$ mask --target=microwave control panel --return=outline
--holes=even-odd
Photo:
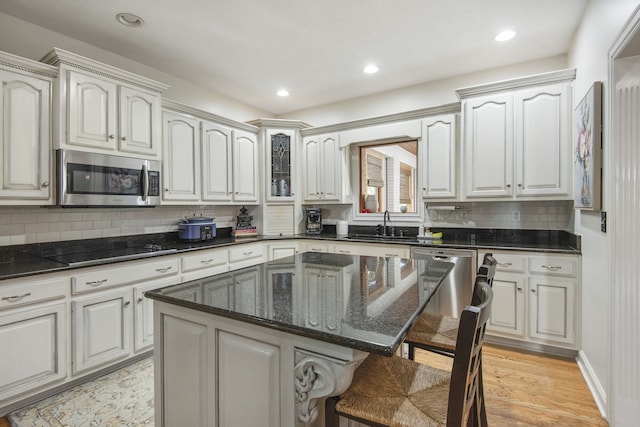
[[[160,175],[159,171],[149,171],[148,173],[149,185],[148,195],[151,196],[160,196]]]

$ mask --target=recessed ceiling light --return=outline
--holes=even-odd
[[[372,64],[365,66],[364,70],[363,68],[364,73],[371,74],[375,73],[379,71],[379,69],[376,65]]]
[[[144,21],[138,16],[134,14],[130,13],[118,13],[115,18],[122,24],[126,26],[133,27],[138,27],[143,25]]]
[[[289,96],[289,92],[285,89],[281,89],[277,91],[277,95],[281,97],[285,97]]]
[[[510,30],[506,30],[497,34],[494,38],[495,41],[500,41],[498,42],[507,41],[515,37],[516,33],[514,31]]]

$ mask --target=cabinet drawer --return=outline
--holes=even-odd
[[[72,283],[72,292],[75,294],[122,285],[145,281],[177,274],[179,267],[177,257],[165,260],[149,261],[121,264],[117,267],[97,268],[90,271],[74,274],[71,279]]]
[[[60,278],[36,281],[23,282],[18,284],[0,287],[0,309],[10,308],[53,299],[65,297],[67,291],[68,283],[67,278],[61,277]]]
[[[262,258],[264,257],[264,248],[262,244],[255,244],[251,245],[241,245],[235,248],[229,249],[229,262],[231,263],[249,260],[249,259]]]
[[[182,257],[182,271],[185,272],[203,269],[213,267],[225,265],[228,263],[228,254],[226,249],[220,249],[222,250],[208,251],[205,253],[199,253]]]
[[[526,265],[526,257],[522,255],[516,254],[498,253],[494,253],[493,255],[497,262],[496,271],[513,272],[520,272],[524,273]],[[480,258],[480,262],[483,260]]]
[[[575,277],[577,274],[577,259],[573,258],[555,257],[544,257],[530,257],[530,272],[550,275],[570,277]]]
[[[324,243],[306,243],[306,251],[309,252],[320,252],[325,253],[329,252],[328,244]]]

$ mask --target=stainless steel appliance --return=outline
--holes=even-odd
[[[161,198],[160,190],[161,186],[161,162],[135,158],[66,150],[57,150],[57,204],[63,207],[88,206],[130,206],[147,207],[159,205]]]
[[[411,249],[411,258],[432,258],[453,263],[454,266],[450,273],[440,286],[440,288],[428,304],[425,310],[432,313],[450,316],[458,317],[464,308],[471,303],[473,290],[477,269],[477,250],[457,249],[422,247]]]
[[[307,208],[306,211],[306,234],[320,234],[322,231],[322,216],[321,209],[315,208]]]

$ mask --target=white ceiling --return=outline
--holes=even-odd
[[[280,115],[287,112],[462,74],[566,53],[589,0],[231,0],[1,0],[0,11],[115,53],[217,91],[271,113]],[[115,14],[128,11],[142,17],[146,24],[139,28],[127,28],[116,21]],[[517,31],[516,39],[500,44],[493,40],[493,35],[507,27]],[[381,72],[366,76],[361,70],[369,62],[377,63]],[[279,88],[287,88],[292,95],[284,99],[274,95]]]

